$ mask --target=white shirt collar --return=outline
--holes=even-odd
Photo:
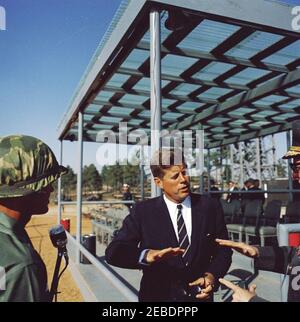
[[[170,208],[175,208],[173,209],[177,208],[178,203],[176,203],[168,199],[165,195],[165,193],[163,196],[164,200],[166,203],[169,209]],[[191,200],[190,195],[188,196],[180,203],[183,207],[184,208],[191,208]]]

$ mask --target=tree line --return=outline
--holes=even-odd
[[[140,176],[140,170],[138,165],[121,165],[117,164],[109,166],[103,166],[101,172],[99,172],[94,164],[84,166],[83,171],[83,175],[82,179],[83,183],[83,194],[87,194],[91,192],[98,192],[104,189],[107,191],[116,191],[121,188],[122,184],[126,183],[133,187],[137,186],[139,184]],[[68,170],[67,174],[61,177],[62,194],[65,199],[69,199],[72,194],[73,196],[76,192],[77,180],[77,175],[71,167],[67,166]]]

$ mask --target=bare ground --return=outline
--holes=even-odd
[[[50,289],[57,255],[57,249],[54,248],[49,237],[49,229],[53,226],[57,224],[57,207],[53,206],[46,215],[32,216],[31,221],[27,224],[26,229],[32,241],[35,248],[39,253],[44,261],[48,272],[48,285]],[[67,269],[61,277],[59,284],[59,289],[60,293],[58,296],[58,302],[82,302],[83,298],[70,273]],[[75,207],[68,207],[62,217],[68,217],[71,221],[71,234],[75,234],[76,230],[76,212]],[[82,225],[82,229],[83,233],[91,233],[91,223],[89,219],[83,218]],[[61,270],[63,267],[65,261],[62,261]]]

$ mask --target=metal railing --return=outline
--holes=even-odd
[[[136,202],[134,201],[126,201],[110,200],[112,201],[106,200],[108,201],[82,201],[82,204],[115,204],[133,204]],[[61,201],[61,205],[77,205],[77,201]]]
[[[129,288],[125,285],[112,273],[94,256],[82,245],[74,238],[67,232],[68,241],[72,243],[91,263],[115,288],[119,290],[126,299],[131,302],[137,302],[138,298],[136,294]]]

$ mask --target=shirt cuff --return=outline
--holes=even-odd
[[[150,264],[146,262],[145,257],[146,257],[146,253],[150,250],[148,249],[144,249],[141,253],[139,259],[139,264],[140,264],[144,266],[150,266]]]

